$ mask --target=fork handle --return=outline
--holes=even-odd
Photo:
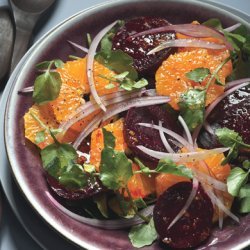
[[[10,70],[11,74],[22,57],[26,52],[28,48],[30,40],[32,34],[32,30],[24,30],[17,26],[16,28],[15,41],[13,50],[13,54],[11,64],[11,72]]]

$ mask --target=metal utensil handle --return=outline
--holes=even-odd
[[[18,27],[16,27],[16,31],[15,40],[14,46],[12,59],[11,66],[11,72],[10,70],[11,74],[22,57],[26,52],[27,51],[30,40],[32,34],[32,30],[24,30]]]

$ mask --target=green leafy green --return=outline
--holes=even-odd
[[[170,173],[175,175],[182,176],[192,179],[193,177],[193,175],[192,170],[183,165],[178,165],[168,158],[165,158],[160,160],[155,171],[159,173]]]
[[[55,59],[51,61],[44,61],[40,63],[39,62],[36,66],[37,69],[42,70],[47,69],[51,63],[55,65],[57,69],[58,68],[59,68],[63,67],[64,63],[62,60],[58,59]]]
[[[222,25],[220,20],[216,18],[212,18],[203,23],[202,24],[208,27],[214,28],[219,30],[223,30]]]
[[[239,212],[242,213],[249,213],[250,211],[250,197],[248,197],[250,196],[246,197],[241,200],[240,201],[240,205]]]
[[[246,184],[242,186],[239,191],[238,196],[240,199],[248,197],[250,197],[250,184]]]
[[[194,89],[190,89],[185,93],[181,95],[181,99],[179,103],[178,104],[180,108],[180,113],[185,121],[190,131],[192,131],[199,125],[203,122],[204,118],[205,105],[206,91],[204,90]]]
[[[84,175],[83,167],[81,165],[77,164],[73,164],[73,165],[64,166],[61,170],[60,176],[58,177],[59,183],[60,183],[64,186],[70,189],[79,189],[87,185],[88,177],[85,173]]]
[[[107,187],[111,189],[116,190],[122,187],[125,187],[128,181],[132,175],[132,163],[127,157],[124,152],[118,152],[111,148],[104,148],[102,151],[101,155],[100,172],[100,178],[103,184]]]
[[[150,245],[157,239],[157,233],[155,229],[153,218],[151,218],[150,222],[146,224],[143,224],[132,227],[129,233],[129,238],[133,246],[137,248],[140,248],[145,246]]]
[[[105,77],[107,76],[99,75],[99,76],[110,81],[110,83],[104,87],[107,89],[110,89],[115,87],[114,82],[118,82],[120,86],[120,88],[124,89],[128,91],[131,91],[135,89],[139,89],[144,87],[148,85],[148,81],[146,79],[142,78],[140,80],[136,81],[131,79],[127,77],[129,73],[130,72],[126,71],[122,73],[111,78]]]
[[[124,25],[124,21],[120,21],[117,25],[110,30],[103,38],[101,41],[101,47],[100,51],[96,54],[95,59],[100,63],[104,65],[117,73],[129,72],[128,77],[132,80],[136,80],[138,77],[137,71],[134,69],[133,64],[133,58],[121,50],[112,50],[112,40],[118,27],[120,27]]]
[[[104,148],[112,148],[112,150],[115,146],[115,136],[112,134],[113,133],[108,131],[104,128],[102,128],[103,135],[104,139]]]
[[[35,79],[33,97],[34,102],[41,105],[53,100],[57,98],[59,94],[61,87],[62,82],[61,81],[60,74],[57,72],[50,72],[50,68],[54,62],[53,60],[49,65],[45,73],[44,73],[40,75]]]
[[[62,144],[58,142],[55,138],[53,134],[51,134],[56,142],[48,146],[41,150],[41,157],[44,169],[48,172],[48,174],[52,176],[58,180],[61,184],[67,188],[72,189],[78,189],[83,187],[87,185],[88,175],[86,175],[82,166],[76,163],[77,155],[76,150],[69,144]]]
[[[170,173],[175,175],[182,176],[192,179],[193,177],[193,175],[192,170],[183,165],[178,165],[168,158],[164,158],[160,160],[156,168],[152,170],[147,167],[137,158],[134,158],[135,162],[140,166],[140,170],[134,172],[134,174],[139,173],[151,174],[160,173]]]
[[[227,179],[227,185],[228,191],[231,195],[236,197],[239,194],[241,187],[245,185],[247,181],[249,173],[250,172],[246,172],[242,169],[238,167],[236,167],[232,169]]]
[[[45,130],[44,130],[37,132],[35,138],[35,143],[38,144],[44,141],[45,139]]]
[[[203,24],[209,27],[211,27],[215,28],[224,33],[224,34],[226,38],[232,45],[235,51],[231,51],[231,58],[233,62],[233,72],[228,78],[229,82],[230,81],[237,79],[250,77],[250,70],[249,72],[250,64],[250,35],[247,29],[244,25],[242,25],[233,31],[231,32],[224,31],[222,25],[219,19],[210,19],[204,23]]]
[[[197,82],[201,83],[202,81],[210,75],[211,75],[211,73],[209,69],[207,68],[197,68],[193,70],[192,70],[184,75],[186,76],[186,77],[191,80]]]
[[[99,210],[103,216],[103,217],[107,218],[109,217],[108,213],[107,198],[106,194],[98,194],[93,197],[94,202],[96,203]]]
[[[112,133],[104,129],[103,128],[104,144],[104,148],[101,153],[100,174],[100,178],[103,184],[107,187],[111,189],[116,190],[123,187],[123,188],[126,187],[127,183],[129,179],[132,175],[132,164],[131,160],[129,160],[124,152],[121,152],[114,150],[115,142],[115,138]]]
[[[215,133],[218,138],[219,142],[223,145],[230,148],[229,152],[226,157],[223,161],[222,164],[225,164],[231,161],[232,160],[237,158],[238,154],[240,148],[250,148],[250,145],[244,143],[242,137],[236,132],[227,128],[218,128],[220,129],[216,129]]]

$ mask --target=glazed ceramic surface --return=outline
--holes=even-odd
[[[150,0],[146,1],[115,1],[104,4],[79,13],[68,19],[51,32],[49,33],[37,43],[22,67],[16,78],[10,93],[5,115],[5,141],[7,152],[14,176],[27,199],[35,210],[45,221],[62,235],[79,246],[89,249],[133,249],[128,239],[128,232],[124,230],[111,231],[94,228],[76,221],[67,216],[55,208],[46,195],[48,188],[45,180],[38,149],[24,138],[23,115],[32,104],[32,100],[30,96],[17,95],[18,90],[32,85],[36,76],[36,72],[34,66],[39,62],[56,58],[67,60],[69,54],[82,55],[79,51],[74,51],[67,42],[68,39],[82,45],[82,38],[84,34],[89,33],[93,36],[105,26],[118,19],[126,19],[138,16],[157,16],[164,17],[174,24],[183,23],[189,23],[196,19],[202,22],[210,18],[216,17],[220,19],[225,27],[232,25],[238,22],[244,23],[250,29],[248,24],[243,20],[227,12],[203,3],[192,1],[166,1]],[[215,228],[211,237],[200,249],[216,247],[220,247],[224,249],[238,249],[248,245],[250,240],[250,217],[248,216],[241,219],[241,226],[229,224],[221,232]],[[160,244],[156,243],[144,249],[161,249]]]

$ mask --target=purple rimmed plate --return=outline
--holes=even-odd
[[[42,174],[42,169],[38,150],[32,145],[24,139],[24,131],[22,118],[24,114],[32,104],[31,97],[17,95],[17,90],[31,85],[35,78],[35,72],[34,65],[39,62],[56,58],[60,58],[65,61],[68,55],[73,53],[72,48],[68,45],[67,40],[71,40],[81,44],[83,34],[90,33],[94,35],[103,27],[117,19],[124,19],[144,15],[150,15],[166,17],[171,23],[188,23],[194,20],[198,20],[202,22],[210,18],[215,17],[219,18],[225,26],[229,26],[238,22],[244,23],[250,29],[248,24],[243,20],[235,16],[230,13],[219,9],[210,5],[194,1],[161,1],[149,0],[147,1],[115,1],[100,5],[85,12],[81,12],[67,20],[38,42],[21,69],[10,93],[5,116],[5,141],[8,155],[14,176],[24,194],[35,210],[40,214],[43,219],[62,235],[76,244],[87,249],[131,249],[132,247],[128,239],[127,232],[122,230],[116,231],[110,231],[94,228],[75,221],[56,209],[46,196],[45,192],[48,188],[45,180]],[[228,225],[222,232],[215,229],[213,235],[208,242],[201,247],[208,249],[213,247],[217,247],[225,249],[239,249],[249,244],[250,230],[247,226],[250,221],[249,217],[241,218],[241,225]],[[157,243],[144,249],[161,249],[160,244]]]

